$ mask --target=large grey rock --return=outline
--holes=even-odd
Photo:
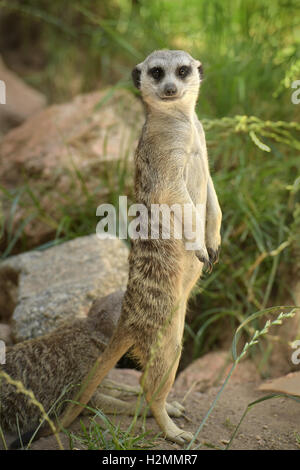
[[[13,335],[16,341],[28,339],[51,331],[56,328],[60,320],[85,316],[89,309],[94,299],[108,294],[120,288],[126,288],[128,268],[127,264],[128,250],[125,244],[117,239],[99,240],[95,234],[76,239],[43,251],[32,251],[12,257],[7,260],[0,265],[0,270],[6,270],[8,266],[19,273],[16,306],[13,313]]]

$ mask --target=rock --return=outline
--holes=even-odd
[[[18,279],[18,272],[8,266],[0,270],[0,321],[8,322],[10,319],[16,306],[17,293]]]
[[[27,223],[23,230],[31,247],[51,238],[55,230],[48,220],[60,221],[61,215],[58,211],[58,207],[65,207],[68,199],[71,209],[73,203],[80,204],[86,203],[87,193],[96,194],[98,203],[107,202],[106,189],[99,190],[99,175],[106,171],[107,164],[112,175],[116,170],[111,166],[122,160],[131,161],[144,118],[141,103],[130,93],[124,90],[108,90],[77,96],[72,102],[50,106],[32,117],[19,127],[9,132],[0,143],[0,183],[8,190],[17,188],[26,184],[34,195],[41,211],[48,217],[35,218]],[[22,207],[18,206],[14,216],[14,225],[19,225],[28,215],[29,211],[37,208],[25,190],[22,199]],[[11,202],[2,197],[3,210],[6,215],[11,207]]]
[[[141,372],[134,369],[120,368],[113,368],[108,372],[107,377],[108,378],[118,383],[122,383],[122,384],[130,386],[135,387],[139,386],[139,382],[141,377]]]
[[[46,97],[39,92],[28,85],[13,72],[6,67],[0,55],[0,78],[5,84],[5,90],[6,100],[5,104],[0,104],[0,134],[7,132],[11,128],[19,125],[29,117],[33,115],[46,106]]]
[[[118,239],[99,240],[96,235],[84,236],[43,251],[32,251],[9,258],[0,264],[0,272],[8,267],[18,273],[18,283],[16,307],[13,313],[13,336],[16,341],[20,341],[41,335],[51,331],[58,326],[58,321],[86,315],[93,301],[97,298],[108,294],[120,288],[126,288],[128,267],[127,262],[128,250],[125,244]]]
[[[266,391],[277,392],[296,396],[300,396],[300,371],[296,372],[290,373],[285,376],[273,379],[265,382],[261,384],[257,389],[261,391]]]
[[[209,353],[194,361],[185,369],[181,372],[175,382],[174,387],[177,392],[183,391],[187,394],[190,392],[204,392],[213,386],[219,385],[225,378],[229,372],[232,364],[229,353],[225,351],[218,351]],[[259,375],[253,362],[249,360],[246,360],[239,363],[230,379],[230,383],[241,383],[254,382],[259,380]]]

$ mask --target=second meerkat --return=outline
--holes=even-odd
[[[166,411],[166,399],[173,384],[180,357],[187,301],[191,290],[201,274],[204,265],[209,268],[217,261],[220,242],[221,212],[209,170],[204,132],[195,112],[202,72],[202,64],[183,51],[171,50],[154,51],[141,63],[136,66],[132,73],[134,84],[140,89],[146,112],[146,118],[135,156],[135,184],[136,202],[145,205],[150,213],[152,204],[180,205],[183,209],[187,204],[192,214],[192,230],[183,230],[186,238],[178,239],[173,236],[165,240],[161,235],[156,239],[133,239],[129,259],[129,279],[123,302],[121,315],[116,329],[105,351],[96,362],[92,372],[87,377],[78,400],[83,404],[87,403],[97,386],[122,355],[129,350],[140,363],[144,371],[141,383],[151,410],[166,438],[181,444],[191,440],[194,435],[178,428]],[[81,410],[80,406],[69,406],[62,420],[64,426],[69,425]],[[187,240],[193,243],[193,250],[186,249]],[[196,232],[197,216],[202,223]]]

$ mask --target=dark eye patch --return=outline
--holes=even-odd
[[[163,69],[160,67],[151,67],[153,68],[149,69],[148,74],[152,76],[155,80],[159,81],[160,80],[164,77],[165,74]]]
[[[191,67],[189,66],[181,66],[180,68],[179,66],[176,72],[179,78],[184,78],[190,74],[191,72]]]

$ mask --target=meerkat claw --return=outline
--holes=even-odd
[[[195,251],[196,255],[200,262],[202,262],[204,265],[204,271],[210,273],[211,273],[213,267],[213,263],[211,262],[210,258],[207,258],[200,252]]]
[[[219,259],[220,247],[218,247],[217,250],[213,250],[212,248],[207,248],[208,256],[209,254],[209,259],[212,265],[213,264],[218,263]]]
[[[212,271],[213,267],[213,263],[209,260],[208,262],[204,264],[204,267],[205,273],[206,271],[209,275]]]
[[[209,256],[207,254],[206,249],[205,252],[198,250],[196,251],[195,252],[195,253],[200,262],[204,264],[205,266],[208,262],[209,264]]]
[[[180,430],[180,432],[178,433],[168,433],[166,434],[166,438],[176,443],[182,445],[191,442],[193,438],[194,437],[192,433]]]

